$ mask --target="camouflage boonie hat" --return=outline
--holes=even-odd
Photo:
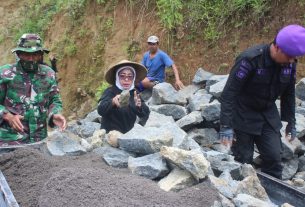
[[[35,34],[23,34],[19,40],[18,39],[17,47],[12,50],[12,53],[19,51],[31,53],[39,51],[47,53],[49,53],[49,50],[44,48],[43,49],[42,41],[39,35]]]

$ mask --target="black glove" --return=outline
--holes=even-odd
[[[288,123],[287,127],[286,125],[286,131],[285,129],[286,133],[286,136],[289,140],[290,142],[294,140],[296,137],[296,129],[295,124]]]

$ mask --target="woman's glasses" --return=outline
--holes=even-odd
[[[157,43],[148,42],[148,45],[155,46],[153,45],[157,45]]]
[[[119,79],[123,80],[127,80],[130,81],[134,79],[134,76],[133,75],[129,75],[119,74]]]

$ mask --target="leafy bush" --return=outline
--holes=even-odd
[[[68,14],[71,18],[73,20],[79,20],[81,16],[82,17],[84,13],[84,9],[86,5],[87,0],[70,0],[69,2],[68,0],[67,8]]]

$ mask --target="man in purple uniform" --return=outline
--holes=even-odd
[[[220,137],[222,144],[232,146],[232,150],[235,160],[244,163],[251,163],[253,159],[254,144],[256,144],[263,162],[261,171],[281,179],[282,174],[281,155],[281,139],[280,130],[282,126],[281,120],[288,122],[286,129],[286,137],[291,141],[296,137],[295,118],[295,86],[297,58],[305,54],[305,28],[298,25],[290,25],[281,29],[271,44],[263,44],[247,49],[238,56],[232,69],[221,97],[220,132]],[[281,113],[279,114],[275,101],[280,96],[281,104]],[[234,131],[236,138],[233,142],[233,133]]]

